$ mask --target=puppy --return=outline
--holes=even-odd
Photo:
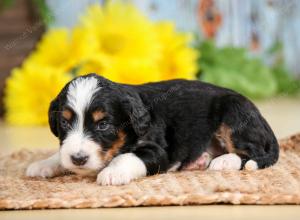
[[[47,159],[30,164],[26,172],[27,176],[34,177],[52,177],[63,174],[67,171],[85,175],[97,175],[97,183],[103,185],[115,185],[126,184],[135,179],[148,175],[152,175],[169,171],[200,169],[223,170],[239,170],[244,168],[252,170],[271,166],[278,160],[279,150],[278,143],[270,127],[254,105],[247,99],[234,91],[198,81],[174,80],[138,85],[129,85],[115,83],[95,74],[90,74],[85,76],[77,77],[65,86],[57,97],[51,102],[49,110],[49,122],[51,130],[55,136],[59,138],[60,144],[59,151]]]

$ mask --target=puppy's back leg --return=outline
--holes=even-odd
[[[251,170],[259,168],[264,168],[273,165],[278,160],[279,152],[279,146],[274,134],[268,124],[253,104],[244,97],[236,95],[232,95],[223,97],[221,106],[223,113],[222,118],[222,122],[216,136],[222,139],[225,143],[226,151],[229,153],[234,153],[240,156],[242,159],[241,169],[244,167]]]

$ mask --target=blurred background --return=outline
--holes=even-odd
[[[133,84],[178,78],[201,80],[236,90],[254,101],[270,123],[279,138],[300,131],[300,23],[300,0],[176,0],[170,1],[148,0],[119,1],[109,0],[1,0],[0,7],[0,150],[7,149],[45,147],[58,147],[47,126],[47,112],[49,103],[58,93],[65,83],[77,76],[92,72],[102,75],[114,81]]]

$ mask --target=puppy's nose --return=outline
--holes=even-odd
[[[81,166],[85,164],[87,161],[89,157],[90,156],[84,155],[82,153],[79,153],[71,155],[71,159],[73,164],[77,166]]]

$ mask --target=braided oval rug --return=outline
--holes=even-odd
[[[100,186],[95,183],[95,178],[82,177],[74,175],[63,176],[50,179],[34,178],[25,177],[24,174],[26,168],[30,162],[45,158],[52,153],[49,151],[34,151],[22,150],[9,155],[0,154],[0,209],[33,209],[56,208],[86,208],[109,207],[151,206],[172,205],[192,205],[225,203],[234,204],[300,204],[300,133],[280,141],[281,149],[279,162],[272,167],[266,169],[253,171],[187,171],[157,175],[137,180],[127,185],[119,186]]]

